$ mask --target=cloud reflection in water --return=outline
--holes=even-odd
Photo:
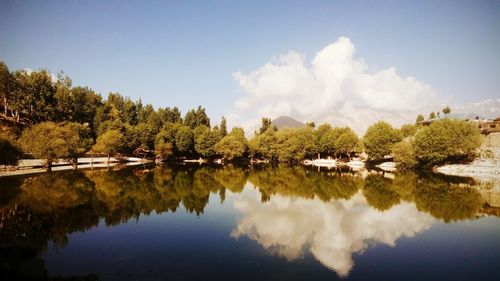
[[[369,206],[361,191],[348,200],[334,200],[326,203],[317,198],[307,199],[295,197],[273,196],[270,201],[264,204],[260,202],[258,193],[243,193],[234,203],[235,208],[244,214],[231,234],[232,237],[237,238],[244,236],[256,241],[270,252],[291,260],[299,258],[307,247],[315,258],[328,268],[333,270],[341,277],[346,277],[349,273],[353,266],[352,253],[361,253],[372,243],[379,243],[391,246],[395,245],[397,239],[403,236],[410,237],[429,228],[436,221],[431,215],[419,212],[414,204],[404,201],[388,210],[381,212]]]

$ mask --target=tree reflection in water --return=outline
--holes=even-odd
[[[223,203],[227,192],[238,194],[233,207],[244,214],[231,233],[233,237],[246,236],[256,241],[271,252],[289,259],[300,257],[307,246],[319,262],[333,269],[341,276],[346,276],[352,266],[352,254],[363,252],[370,240],[393,246],[401,236],[412,236],[428,228],[438,219],[446,222],[474,218],[484,203],[480,195],[472,186],[474,181],[452,178],[445,178],[434,175],[398,174],[392,180],[379,173],[371,173],[366,176],[354,173],[327,172],[284,166],[253,169],[229,166],[219,168],[209,167],[157,167],[149,169],[55,173],[20,178],[0,179],[0,241],[2,250],[26,244],[38,253],[47,248],[47,242],[52,241],[56,247],[62,247],[67,243],[69,234],[84,231],[96,226],[102,220],[108,225],[114,225],[152,213],[175,212],[180,208],[197,215],[202,215],[211,195],[219,196]],[[3,256],[0,269],[14,272],[21,261],[11,256]],[[241,193],[247,183],[254,187],[255,193]],[[3,255],[11,255],[12,251],[2,251]]]

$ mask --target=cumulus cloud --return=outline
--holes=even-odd
[[[345,108],[356,107],[367,108],[384,112],[403,113],[409,111],[413,112],[431,103],[434,94],[430,87],[414,78],[401,76],[394,67],[375,71],[361,59],[354,58],[355,47],[349,38],[341,37],[334,43],[327,46],[317,53],[311,61],[307,63],[305,55],[292,51],[280,56],[276,62],[270,62],[255,70],[245,74],[240,72],[233,73],[233,77],[245,95],[234,104],[240,113],[255,112],[257,119],[263,116],[276,117],[280,115],[288,115],[303,120],[313,120],[320,115]]]
[[[235,238],[246,236],[254,240],[272,253],[292,260],[302,256],[304,250],[309,250],[317,260],[327,267],[333,270],[341,277],[346,277],[349,273],[353,266],[352,253],[361,253],[370,245],[378,243],[394,246],[397,239],[403,236],[411,237],[428,228],[436,221],[431,215],[419,212],[413,203],[403,202],[382,213],[369,206],[361,192],[359,192],[349,200],[339,200],[326,202],[316,199],[291,198],[278,195],[272,197],[270,201],[265,204],[260,203],[258,194],[247,194],[236,200],[234,204],[236,209],[244,214],[231,234]]]

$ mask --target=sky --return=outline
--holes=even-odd
[[[317,114],[334,110],[348,112],[351,107],[362,106],[381,111],[411,111],[431,103],[467,103],[500,97],[500,1],[111,1],[0,1],[0,58],[12,69],[47,69],[52,72],[64,71],[76,85],[88,86],[106,96],[111,91],[157,106],[177,106],[184,112],[199,105],[203,105],[215,123],[224,115],[234,124],[251,123],[265,115],[290,115],[304,119],[312,118]]]

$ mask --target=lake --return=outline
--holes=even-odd
[[[5,280],[28,278],[35,280],[105,280],[456,280],[500,280],[500,211],[480,191],[484,184],[468,178],[446,177],[428,173],[386,173],[379,171],[358,172],[294,167],[221,167],[201,166],[141,167],[106,170],[59,172],[28,176],[0,178],[0,268]]]

